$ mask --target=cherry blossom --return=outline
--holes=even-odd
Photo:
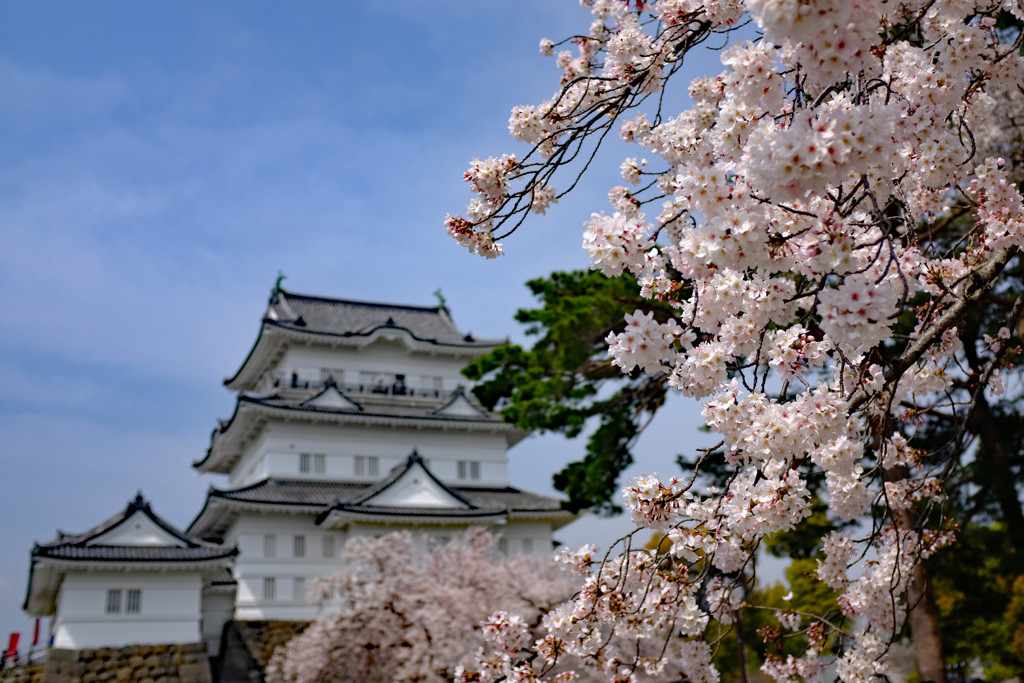
[[[832,660],[844,683],[865,683],[885,674],[887,650],[916,604],[908,595],[922,559],[954,540],[940,513],[946,471],[925,465],[930,455],[911,445],[922,416],[942,409],[966,421],[975,402],[954,402],[951,391],[996,395],[1006,392],[1005,359],[1018,319],[988,328],[972,368],[961,340],[963,313],[1000,283],[1000,274],[1024,245],[1024,200],[1018,186],[1023,174],[1003,154],[1024,115],[1024,65],[1015,34],[997,28],[999,11],[1024,18],[1024,7],[1016,0],[814,0],[660,0],[655,3],[583,0],[592,17],[562,53],[546,38],[540,48],[560,69],[558,93],[544,102],[514,108],[509,128],[515,139],[533,146],[527,154],[473,161],[465,176],[475,195],[464,215],[446,220],[448,232],[470,252],[490,257],[502,252],[498,240],[518,228],[554,175],[578,173],[561,187],[577,186],[584,173],[562,160],[589,156],[610,132],[641,149],[616,167],[624,182],[607,190],[612,213],[593,213],[584,226],[583,246],[595,271],[635,277],[644,296],[671,307],[674,317],[664,322],[637,309],[606,339],[611,363],[626,373],[641,370],[700,403],[704,422],[721,442],[698,458],[693,482],[642,474],[624,487],[625,506],[638,526],[666,532],[672,548],[665,556],[636,551],[630,544],[602,559],[590,547],[563,557],[585,581],[582,593],[544,618],[548,634],[532,672],[508,667],[505,676],[547,676],[546,663],[563,647],[593,673],[613,682],[662,675],[717,682],[698,623],[732,623],[743,602],[744,577],[761,540],[797,526],[811,513],[810,481],[822,481],[831,519],[860,531],[825,536],[816,575],[838,597],[844,623],[780,611],[780,623],[790,631],[810,623],[804,655],[768,658],[763,672],[784,683],[820,674],[830,633],[846,645]],[[686,56],[709,38],[730,41],[729,28],[751,18],[763,36],[759,41],[734,41],[719,52],[724,71],[692,80],[688,109],[669,112],[660,96]],[[732,470],[726,485],[702,490],[699,465],[712,456]],[[965,212],[974,220],[951,247],[931,234]],[[688,625],[656,656],[651,643],[683,615]],[[490,671],[487,657],[503,651],[501,644],[465,671]],[[703,595],[707,614],[688,602]]]

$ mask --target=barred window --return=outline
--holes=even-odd
[[[472,461],[468,464],[470,465],[470,470],[469,472],[471,480],[480,480],[480,463],[477,461]]]
[[[503,538],[499,538],[497,545],[499,554],[507,556],[508,554],[508,544],[507,539]]]
[[[263,580],[263,600],[275,600],[276,596],[276,583],[274,577],[265,577]]]
[[[459,480],[465,480],[467,477],[467,461],[457,461],[457,476]]]
[[[325,559],[335,559],[335,540],[333,536],[324,536],[322,546],[322,557]]]
[[[106,602],[106,614],[115,614],[121,612],[121,603],[122,591],[119,589],[111,589],[107,591]]]
[[[303,535],[295,535],[293,543],[293,556],[297,558],[301,558],[305,557],[306,551],[306,537]]]
[[[299,456],[299,473],[310,473],[310,453],[301,453]]]
[[[272,534],[268,534],[264,536],[264,557],[271,558],[276,557],[276,536]]]
[[[365,476],[365,456],[354,456],[354,476]]]
[[[126,596],[125,613],[136,614],[141,612],[141,589],[131,589],[126,591]]]
[[[326,470],[326,458],[325,454],[314,454],[314,473],[321,475],[325,474]]]
[[[533,540],[528,538],[527,539],[523,539],[522,544],[524,554],[529,554],[533,553]]]
[[[376,456],[371,456],[367,458],[367,471],[368,476],[375,477],[379,475],[379,458]]]
[[[305,577],[295,577],[293,580],[293,600],[305,602],[307,595],[306,597]]]

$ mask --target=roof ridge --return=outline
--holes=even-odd
[[[279,292],[284,294],[287,298],[304,299],[314,301],[321,301],[333,303],[363,306],[371,308],[388,308],[417,311],[436,313],[441,313],[443,307],[439,306],[420,306],[409,304],[392,304],[380,302],[374,302],[345,299],[315,295],[300,294],[281,289]]]

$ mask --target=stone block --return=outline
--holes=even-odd
[[[133,669],[137,669],[145,665],[145,659],[138,655],[134,655],[129,658],[128,662],[128,666]]]
[[[150,668],[156,668],[161,665],[159,657],[154,655],[150,655],[145,658],[145,665]]]
[[[77,678],[81,678],[85,674],[86,670],[86,663],[81,661],[77,661],[72,664],[72,677]]]
[[[79,677],[74,677],[74,676],[70,678],[70,683],[82,683],[82,679]]]
[[[90,671],[85,673],[82,678],[82,683],[96,683],[99,679],[98,674]]]
[[[105,659],[110,656],[110,649],[105,647],[96,649],[95,656],[96,658]]]
[[[40,683],[70,683],[70,678],[65,675],[55,673],[43,672],[40,677]]]
[[[212,683],[212,675],[208,660],[196,663],[183,665],[179,669],[179,678],[182,683]]]
[[[111,670],[106,670],[98,673],[98,679],[101,683],[105,683],[110,680],[115,678],[115,671]]]
[[[79,657],[78,650],[57,648],[50,648],[47,653],[47,662],[54,661],[77,661]]]
[[[155,680],[151,677],[146,677],[141,680],[141,683],[155,683]]]
[[[118,669],[117,669],[115,673],[116,679],[119,683],[126,683],[132,679],[133,671],[130,667],[123,667]]]
[[[167,669],[163,667],[155,667],[150,669],[149,677],[156,679],[166,676]]]

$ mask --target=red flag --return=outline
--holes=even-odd
[[[20,633],[10,633],[9,645],[5,655],[5,659],[10,658],[16,655],[19,641],[20,637]]]
[[[34,631],[32,645],[33,648],[38,645],[40,628],[40,619],[36,617],[34,627]]]

